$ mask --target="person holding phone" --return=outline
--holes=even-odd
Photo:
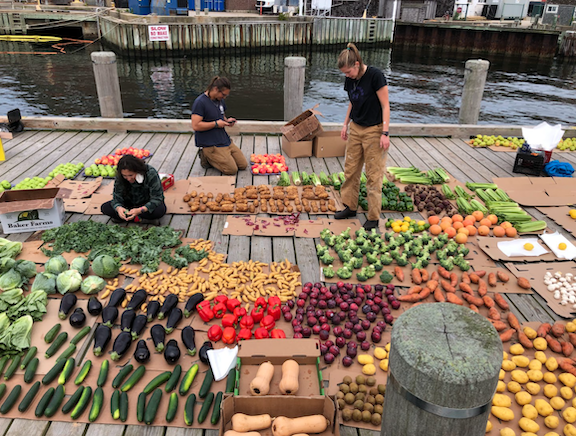
[[[201,162],[203,168],[214,168],[226,175],[235,175],[240,170],[247,169],[248,163],[242,152],[231,140],[224,128],[233,126],[237,119],[225,115],[226,108],[225,99],[230,93],[231,85],[229,80],[224,77],[215,76],[205,91],[197,97],[193,104],[191,120],[195,135],[195,142]]]

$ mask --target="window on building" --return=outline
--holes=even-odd
[[[558,5],[547,5],[546,9],[546,13],[555,14],[558,12]]]

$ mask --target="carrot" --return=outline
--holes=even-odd
[[[576,346],[576,334],[574,333],[568,333],[569,340],[572,345]]]
[[[487,293],[487,286],[485,281],[481,279],[479,279],[478,286],[478,294],[482,297],[486,295]]]
[[[438,287],[438,281],[436,280],[430,280],[426,282],[426,287],[430,288],[431,291],[435,291]]]
[[[407,294],[409,295],[418,294],[422,289],[422,287],[420,286],[415,286],[409,289]]]
[[[420,285],[422,282],[422,277],[419,269],[418,268],[414,268],[411,273],[412,280],[416,285]]]
[[[562,347],[559,341],[550,335],[546,335],[545,339],[546,339],[549,348],[553,351],[557,353],[561,353],[562,351]]]
[[[501,316],[499,311],[494,307],[493,307],[489,309],[489,318],[490,318],[496,321],[501,320]]]
[[[430,280],[434,280],[438,281],[440,277],[439,276],[438,272],[437,271],[433,271],[431,275],[430,276]]]
[[[467,284],[463,282],[462,281],[459,285],[460,290],[468,294],[473,295],[473,291],[469,284]]]
[[[540,337],[545,337],[550,331],[552,327],[549,323],[542,323],[538,329],[537,330],[537,336]]]
[[[470,284],[471,282],[470,278],[467,272],[463,272],[461,277],[461,281],[466,284]]]
[[[482,297],[485,305],[489,308],[493,308],[495,305],[494,301],[490,296],[486,295]]]
[[[420,293],[419,295],[421,299],[422,300],[426,299],[431,293],[431,290],[429,288],[425,287]]]
[[[403,282],[404,280],[404,273],[402,269],[398,266],[397,265],[394,269],[394,274],[398,281]]]
[[[438,302],[445,302],[446,300],[446,299],[440,288],[436,288],[433,294],[434,295],[434,299]]]
[[[420,301],[420,297],[419,294],[413,294],[409,295],[402,295],[398,297],[397,298],[398,301],[405,302],[416,302]]]
[[[490,320],[497,331],[502,331],[506,329],[507,327],[506,323],[503,322],[498,320]]]
[[[497,284],[496,275],[495,273],[489,273],[488,276],[488,285],[491,287],[496,287]]]
[[[567,357],[569,357],[572,353],[574,349],[574,346],[569,342],[562,342],[561,345],[562,349],[562,353]]]
[[[513,335],[515,331],[514,329],[509,329],[499,335],[502,342],[506,342],[511,340]]]
[[[480,279],[478,275],[475,273],[471,273],[470,272],[469,277],[471,281],[471,282],[475,284],[478,283],[479,279]]]
[[[447,301],[454,304],[463,306],[463,302],[456,294],[448,292],[446,296]]]
[[[477,308],[474,304],[470,304],[469,306],[470,310],[471,310],[477,313],[480,313],[478,307]]]
[[[440,282],[442,287],[446,292],[453,293],[455,292],[455,288],[447,281],[445,280],[441,280],[441,282]]]
[[[503,310],[509,310],[509,305],[505,300],[501,294],[496,292],[494,295],[494,300],[499,307]]]
[[[442,266],[438,266],[438,273],[442,278],[446,279],[450,279],[450,272],[443,267]]]
[[[481,270],[477,271],[475,271],[475,273],[479,278],[483,278],[485,276],[486,272],[487,271]]]
[[[550,331],[550,333],[554,336],[558,338],[562,336],[564,334],[565,330],[565,325],[559,322],[556,322],[552,327]]]
[[[511,328],[515,329],[519,331],[521,330],[519,321],[518,320],[516,316],[511,312],[510,311],[507,315],[507,320]]]
[[[533,344],[532,342],[526,335],[523,331],[519,330],[518,331],[518,337],[519,341],[524,348],[533,348]]]
[[[456,273],[450,273],[450,282],[451,286],[455,287],[458,283],[458,277]]]
[[[420,271],[422,279],[423,282],[427,282],[429,280],[429,276],[430,276],[427,270],[422,268]]]

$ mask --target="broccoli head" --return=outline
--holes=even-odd
[[[372,253],[367,253],[366,258],[366,259],[369,264],[373,264],[377,262],[378,260],[378,258],[376,254]]]
[[[356,275],[357,280],[361,282],[368,280],[368,279],[363,270],[360,270]]]
[[[333,234],[332,233],[329,228],[324,228],[320,233],[320,237],[323,241],[324,240]]]
[[[360,248],[358,248],[353,254],[354,257],[362,259],[364,255],[364,254]]]
[[[380,274],[380,276],[379,277],[382,283],[388,284],[389,283],[393,280],[394,277],[389,271],[385,270]]]
[[[317,244],[316,247],[317,256],[320,257],[324,255],[324,254],[328,252],[328,247],[320,244]]]
[[[368,232],[368,234],[367,238],[371,241],[373,242],[378,238],[380,237],[376,229],[374,227],[369,234]]]
[[[459,244],[458,248],[457,253],[460,254],[465,257],[466,256],[468,255],[470,250],[463,244]]]
[[[335,272],[331,264],[327,267],[323,268],[323,274],[325,278],[333,278],[335,274]]]
[[[387,252],[380,257],[380,262],[384,265],[390,265],[393,261],[393,259]]]
[[[397,247],[395,248],[389,252],[390,257],[392,257],[392,259],[398,259],[401,255],[399,248],[400,247]]]
[[[351,229],[349,226],[346,230],[340,233],[340,236],[344,238],[345,239],[350,239],[351,237],[350,233]]]
[[[403,255],[399,257],[396,259],[396,263],[400,266],[405,266],[408,264],[408,260],[406,255],[403,254]]]
[[[324,240],[327,245],[333,247],[336,243],[336,237],[335,235],[331,235],[325,240]]]
[[[328,251],[326,251],[320,258],[321,262],[325,265],[330,265],[334,262],[335,258],[334,257],[330,255]]]
[[[454,267],[453,259],[452,257],[448,257],[439,261],[440,266],[444,267],[446,270],[451,271]]]
[[[343,250],[338,252],[339,259],[344,263],[350,261],[352,257],[352,252],[349,250]]]
[[[352,275],[352,270],[351,270],[346,267],[341,267],[336,271],[336,275],[341,279],[345,280],[350,278]]]
[[[452,256],[456,254],[458,248],[458,244],[455,241],[451,240],[446,246],[447,254]]]
[[[351,261],[353,264],[355,269],[361,268],[363,264],[364,260],[363,258],[353,257]]]
[[[355,242],[359,245],[363,245],[367,240],[364,236],[360,236],[356,238]]]
[[[439,235],[438,238],[440,240],[445,244],[449,242],[449,238],[447,234],[445,233],[443,233]]]
[[[381,271],[383,268],[383,266],[380,260],[378,258],[377,261],[371,265],[374,267],[375,271]]]
[[[366,254],[373,251],[373,248],[372,243],[366,240],[362,246],[360,247],[363,254]]]
[[[356,238],[361,238],[359,237],[366,238],[368,234],[365,228],[363,226],[355,231]]]

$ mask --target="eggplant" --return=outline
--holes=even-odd
[[[126,293],[125,289],[121,288],[116,288],[111,295],[107,306],[112,306],[117,307],[121,304],[124,299],[126,295]]]
[[[134,320],[131,330],[132,340],[137,340],[140,335],[146,326],[147,324],[147,316],[143,314],[139,314]]]
[[[93,296],[89,299],[87,309],[90,315],[95,316],[99,316],[102,311],[103,306],[96,296]]]
[[[132,342],[132,340],[130,332],[126,332],[122,331],[116,338],[114,342],[113,348],[110,356],[113,361],[116,361],[122,357],[128,350]]]
[[[205,341],[202,346],[199,352],[199,357],[201,361],[202,362],[209,365],[209,361],[207,353],[208,350],[212,350],[213,346],[211,342],[209,341]]]
[[[173,309],[177,306],[178,302],[178,298],[177,296],[173,294],[169,294],[164,301],[164,302],[158,314],[158,319],[161,320],[169,316]]]
[[[148,362],[150,358],[150,352],[146,344],[146,341],[142,340],[141,340],[137,343],[137,347],[134,353],[134,357],[136,361],[142,364],[144,364]]]
[[[128,304],[126,308],[128,310],[132,310],[137,311],[147,299],[147,294],[145,290],[144,289],[140,289],[140,290],[133,294],[132,298]]]
[[[160,303],[156,300],[149,302],[147,309],[147,322],[151,322],[156,318],[158,313],[160,309]]]
[[[183,317],[181,308],[176,307],[171,311],[166,323],[165,329],[167,334],[170,334],[176,327],[179,324]]]
[[[61,300],[58,316],[60,319],[65,320],[68,315],[77,302],[77,298],[75,294],[68,293],[64,295]]]
[[[111,328],[114,324],[115,323],[118,316],[118,309],[114,306],[107,306],[103,309],[102,314],[102,318],[104,325],[105,325]]]
[[[181,354],[178,345],[177,341],[171,338],[168,342],[164,351],[164,357],[167,363],[172,365],[176,364],[179,359]]]
[[[183,343],[187,349],[187,353],[192,356],[196,355],[195,337],[195,333],[194,329],[190,326],[186,326],[182,331],[181,337]]]
[[[95,329],[94,339],[93,354],[98,357],[104,352],[107,345],[111,338],[112,333],[111,332],[111,328],[105,325],[100,325]]]
[[[192,314],[196,307],[200,302],[204,300],[204,296],[202,293],[198,292],[190,297],[187,302],[184,309],[183,313],[186,318],[187,318]]]
[[[165,340],[165,330],[163,326],[159,324],[155,324],[151,329],[151,336],[153,340],[156,352],[161,352],[164,350],[165,346],[164,344]]]
[[[132,327],[133,322],[136,317],[135,311],[131,310],[125,310],[122,315],[121,318],[121,330],[123,331],[130,332]]]
[[[80,328],[85,324],[86,320],[86,316],[83,309],[79,307],[74,310],[74,311],[72,315],[70,316],[69,321],[71,326],[75,328]]]

